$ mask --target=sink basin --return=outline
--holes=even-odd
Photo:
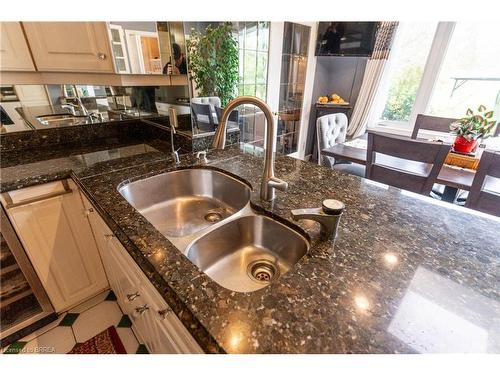
[[[37,119],[42,125],[74,125],[85,124],[88,120],[87,116],[77,116],[70,114],[57,114],[53,115],[38,116]]]
[[[296,231],[268,217],[259,215],[251,215],[237,218],[211,231],[193,242],[186,251],[187,257],[204,272],[220,285],[228,289],[239,292],[251,292],[265,287],[285,273],[307,253],[309,246],[308,241]]]
[[[191,235],[226,219],[242,209],[248,204],[250,197],[250,188],[244,183],[221,172],[209,169],[199,168],[195,169],[186,169],[168,172],[144,179],[129,183],[119,188],[120,194],[136,209],[159,231],[166,237],[182,237]]]

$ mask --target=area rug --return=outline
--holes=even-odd
[[[121,341],[115,327],[111,326],[105,330],[83,343],[77,343],[73,348],[68,354],[127,354],[122,342]]]

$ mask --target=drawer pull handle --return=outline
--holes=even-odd
[[[162,319],[166,319],[172,312],[172,310],[170,309],[162,309],[164,310],[159,310],[158,313]]]
[[[98,59],[103,60],[107,59],[106,58],[106,54],[100,52],[98,53],[97,54]]]
[[[8,209],[25,205],[52,198],[67,194],[72,193],[72,189],[70,188],[67,180],[62,180],[61,182],[64,188],[64,191],[58,192],[50,193],[38,196],[39,197],[29,199],[15,203],[13,203],[12,199],[8,192],[3,193],[2,195],[6,201],[5,208]]]
[[[140,296],[140,293],[138,292],[134,292],[136,293],[127,294],[126,296],[128,301],[131,302],[133,301]]]
[[[104,237],[109,240],[110,239],[116,237],[114,234],[105,234]]]
[[[139,315],[143,315],[148,309],[149,311],[149,307],[146,303],[145,305],[135,308],[135,310]]]
[[[88,208],[90,209],[85,210],[85,215],[88,216],[92,213],[94,212],[93,208]]]

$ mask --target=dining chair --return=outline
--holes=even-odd
[[[202,104],[209,104],[211,107],[213,112],[215,106],[221,107],[221,101],[219,97],[215,96],[210,96],[208,97],[195,97],[191,99],[191,103]]]
[[[340,143],[344,143],[346,140],[346,135],[348,123],[348,120],[346,115],[342,113],[335,113],[322,116],[317,118],[316,122],[317,132],[317,144],[319,152],[318,159],[318,164],[332,168],[336,162],[334,157],[321,154],[321,150],[328,148]]]
[[[493,151],[485,150],[482,155],[468,196],[465,205],[466,207],[494,215],[500,216],[500,179],[500,155],[500,151]]]
[[[413,139],[417,139],[420,130],[429,130],[446,133],[450,133],[450,124],[458,120],[459,119],[433,116],[418,114],[415,123],[411,137]]]
[[[333,156],[322,155],[321,150],[325,149],[346,141],[346,136],[348,124],[348,120],[346,115],[342,113],[335,113],[319,117],[316,121],[317,132],[318,160],[318,164],[337,170],[362,177],[364,177],[365,171],[365,167],[358,164],[353,164],[349,162],[345,162],[341,160],[336,160]]]
[[[500,137],[500,122],[498,122],[495,128],[493,135],[493,137]]]
[[[366,171],[365,177],[372,180],[396,187],[425,195],[429,195],[436,179],[447,155],[450,149],[451,145],[438,142],[433,142],[421,140],[417,140],[395,136],[383,135],[378,133],[368,132],[368,141]]]
[[[211,132],[215,131],[215,126],[211,106],[208,104],[200,104],[192,102],[191,107],[193,113],[193,117],[195,125],[198,130],[207,132]]]
[[[233,128],[234,127],[237,127],[239,123],[239,113],[237,110],[233,110],[229,115],[227,120],[228,124],[234,124]],[[222,116],[223,109],[219,106],[214,106],[218,124],[220,124]]]

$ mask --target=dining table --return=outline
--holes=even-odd
[[[457,197],[459,190],[469,191],[472,185],[475,174],[475,169],[461,167],[457,165],[456,159],[452,157],[447,157],[436,179],[435,183],[444,185],[444,189],[441,198],[444,201],[453,203]],[[360,137],[321,150],[322,155],[334,157],[336,159],[364,165],[366,165],[367,155],[367,132]],[[425,167],[419,163],[392,157],[383,157],[386,155],[381,155],[383,164],[387,164],[396,168],[407,170],[414,170],[418,173],[425,173]],[[475,154],[469,157],[479,159],[484,149],[500,151],[500,137],[484,139],[477,149]],[[447,143],[452,142],[450,135],[446,134],[444,136],[433,139],[418,138],[421,140],[441,141]]]

